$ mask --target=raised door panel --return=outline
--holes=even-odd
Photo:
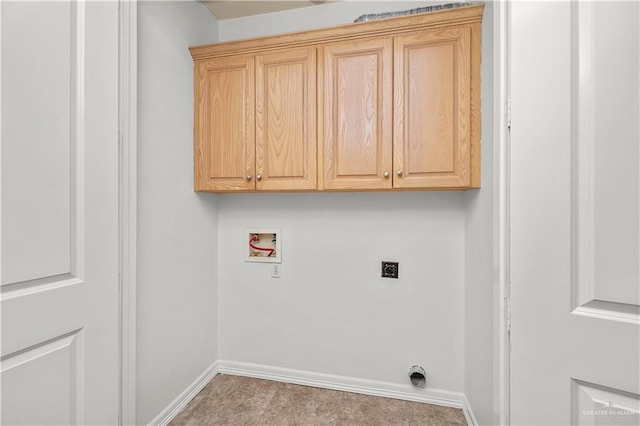
[[[119,409],[119,244],[119,176],[118,105],[119,15],[117,2],[56,1],[52,2],[0,2],[0,47],[2,63],[0,110],[2,147],[0,216],[2,230],[0,304],[0,389],[0,425],[117,424]]]
[[[510,387],[511,424],[638,425],[640,418],[640,296],[637,285],[640,279],[640,144],[640,5],[636,2],[603,3],[597,2],[512,2],[510,27],[513,46],[510,65],[510,92],[513,107],[509,157],[511,190],[509,206],[510,249],[509,257],[511,285],[512,324]],[[615,42],[625,39],[623,46]]]
[[[323,47],[323,119],[321,189],[336,190],[391,189],[392,182],[392,38],[379,38],[381,39],[338,43]]]
[[[76,89],[70,76],[73,70],[73,36],[72,5],[66,1],[42,6],[41,12],[51,17],[46,26],[41,22],[30,24],[28,15],[39,9],[27,5],[3,4],[4,12],[2,24],[2,77],[2,187],[2,286],[68,274],[73,264],[73,242],[69,237],[73,224],[72,218],[73,188],[69,183],[74,177],[73,153],[78,150],[74,143],[73,128],[70,124],[74,113],[73,99],[69,94]],[[44,46],[43,56],[34,54]],[[27,28],[36,31],[30,35]],[[43,63],[48,64],[44,73]],[[20,40],[10,43],[9,39]]]
[[[316,48],[307,48],[257,55],[256,60],[256,190],[309,190],[316,189],[317,176],[316,161]]]
[[[394,188],[464,188],[470,186],[471,138],[471,101],[470,97],[471,79],[471,30],[467,27],[433,30],[394,38],[395,65],[394,98],[395,105],[394,116]]]
[[[255,189],[254,172],[255,139],[254,102],[254,59],[251,55],[197,62],[195,70],[196,79],[195,98],[197,113],[195,117],[195,189],[205,191],[238,191]]]

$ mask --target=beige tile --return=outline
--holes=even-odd
[[[338,424],[359,425],[410,425],[412,416],[411,407],[412,403],[405,401],[355,394],[344,393],[341,413]]]
[[[331,404],[331,398],[317,389],[317,388],[287,384],[282,388],[277,391],[260,421],[260,425],[332,425],[336,424],[337,416]]]
[[[419,422],[415,424],[446,425],[466,425],[466,421],[463,413],[461,409],[452,408],[429,404],[414,404],[413,409],[414,421]]]
[[[462,410],[446,407],[316,388],[237,376],[219,375],[207,385],[173,421],[171,426],[242,425],[306,426],[327,425],[362,426],[390,425],[407,426],[418,425],[422,426],[435,425],[466,425]]]
[[[171,424],[172,426],[219,425],[257,425],[265,409],[278,388],[285,385],[276,382],[239,377],[219,375],[197,396],[202,397],[194,401],[196,406],[192,409],[188,406]]]

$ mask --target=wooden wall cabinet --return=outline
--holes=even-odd
[[[468,188],[472,186],[471,171],[471,30],[468,26],[427,31],[394,37],[394,188],[410,189],[417,188]]]
[[[305,32],[190,48],[195,64],[195,120],[194,139],[195,190],[215,192],[258,191],[329,191],[466,189],[480,187],[480,39],[483,5],[466,7]]]
[[[255,69],[253,57],[242,56],[230,58],[217,58],[195,63],[195,72],[194,151],[195,173],[194,177],[195,189],[201,191],[253,190],[256,186],[251,178],[255,173],[255,118],[254,101],[255,97],[254,82]]]
[[[316,48],[307,48],[208,60],[196,63],[195,130],[195,190],[215,192],[266,190],[314,190],[316,186]]]
[[[323,155],[319,157],[322,173],[320,185],[322,189],[339,190],[392,189],[392,82],[392,51],[393,45],[390,37],[376,39],[333,43],[322,48],[324,64],[322,88],[324,94],[323,107],[323,132],[319,138]]]
[[[301,49],[270,52],[256,56],[256,135],[255,184],[257,190],[272,190],[276,191],[295,190],[312,190],[316,189],[317,173],[316,149],[317,145],[316,118],[316,48],[305,48]]]

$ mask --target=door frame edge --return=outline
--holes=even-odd
[[[137,229],[137,0],[118,0],[119,47],[118,52],[118,101],[119,165],[118,169],[119,187],[119,345],[119,425],[136,425],[136,295]]]
[[[510,425],[510,334],[507,317],[507,301],[510,297],[510,139],[509,121],[510,107],[510,0],[494,1],[493,10],[494,75],[493,79],[495,100],[493,109],[495,134],[494,167],[494,215],[494,258],[497,266],[494,273],[494,306],[494,423],[502,425]]]

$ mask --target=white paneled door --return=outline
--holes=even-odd
[[[510,3],[511,57],[511,287],[512,309],[511,349],[511,424],[640,425],[639,317],[640,265],[640,4],[636,2],[516,2]]]
[[[1,211],[2,230],[1,319],[1,424],[118,424],[119,351],[118,334],[118,3],[114,1],[98,2],[45,2],[1,1],[0,5],[1,25],[1,112],[2,162]]]

